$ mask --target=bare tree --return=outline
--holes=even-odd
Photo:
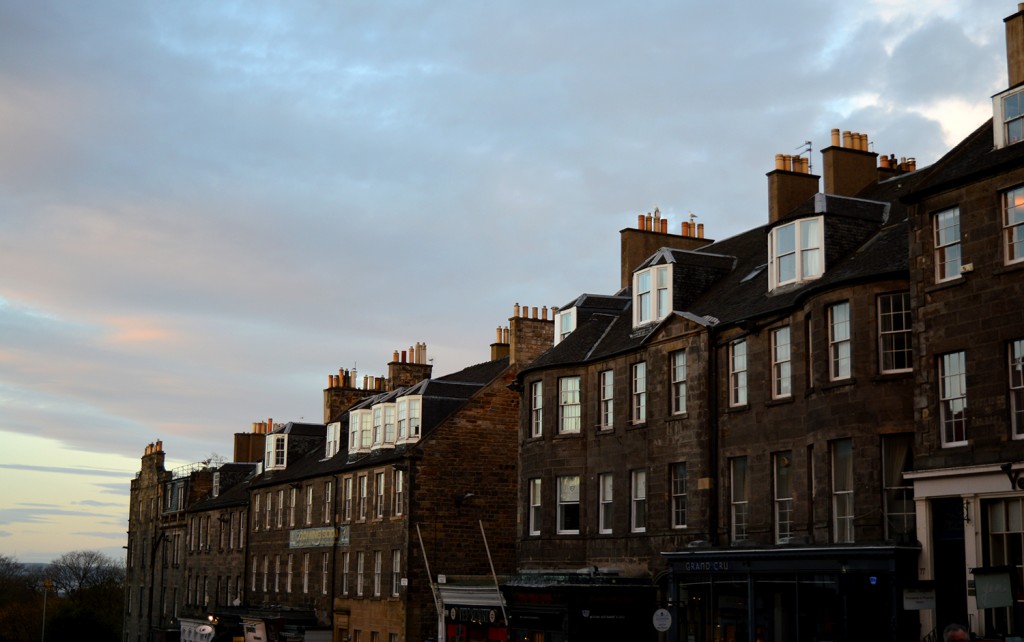
[[[46,573],[48,578],[53,581],[55,589],[60,593],[72,597],[86,589],[108,585],[118,585],[123,581],[125,569],[122,563],[97,551],[72,551],[63,554],[50,564]]]

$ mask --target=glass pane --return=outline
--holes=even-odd
[[[1019,532],[1024,531],[1024,526],[1022,526],[1021,513],[1021,504],[1019,500],[1008,500],[1008,530],[1012,532]]]
[[[776,229],[776,255],[780,255],[794,252],[796,248],[795,243],[795,226],[791,224]]]

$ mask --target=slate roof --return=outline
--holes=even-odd
[[[521,371],[520,375],[541,368],[600,360],[638,349],[657,328],[676,315],[699,323],[722,327],[748,320],[786,314],[810,295],[852,283],[890,277],[908,276],[908,225],[906,204],[900,201],[931,174],[923,169],[874,183],[854,198],[817,194],[791,213],[787,219],[826,213],[826,270],[821,278],[768,291],[767,249],[770,226],[766,224],[695,250],[661,248],[636,269],[667,263],[677,264],[685,287],[695,280],[702,284],[697,295],[690,299],[691,292],[682,292],[674,273],[674,314],[654,325],[633,329],[629,287],[615,296],[583,295],[570,304],[580,310],[575,330]],[[850,234],[859,234],[867,240],[851,246]]]

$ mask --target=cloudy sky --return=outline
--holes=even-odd
[[[425,341],[438,375],[487,359],[495,328],[506,323],[514,305],[560,306],[582,292],[611,292],[618,284],[618,231],[658,205],[674,231],[692,211],[716,240],[766,221],[766,178],[774,157],[812,141],[815,165],[833,127],[869,133],[877,151],[931,162],[990,115],[990,96],[1006,85],[1003,22],[1016,3],[939,0],[741,2],[737,1],[531,2],[88,2],[0,0],[0,489],[0,553],[43,562],[68,549],[100,549],[120,556],[125,539],[128,488],[146,443],[162,438],[170,467],[232,452],[232,435],[263,419],[322,421],[322,388],[339,367],[383,375],[392,352]]]

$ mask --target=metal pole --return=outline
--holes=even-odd
[[[47,598],[49,589],[52,588],[52,581],[48,579],[44,579],[43,583],[44,591],[44,595],[41,632],[41,642],[45,642],[45,628],[46,616]]]
[[[428,576],[428,581],[430,585],[434,600],[438,618],[438,642],[444,642],[445,638],[444,615],[441,604],[434,583],[431,573],[427,556],[420,529],[418,522],[416,528]]]
[[[496,590],[506,627],[508,627],[509,623],[505,609],[504,601],[501,594],[494,566],[482,520],[478,520],[487,554],[490,567]]]

